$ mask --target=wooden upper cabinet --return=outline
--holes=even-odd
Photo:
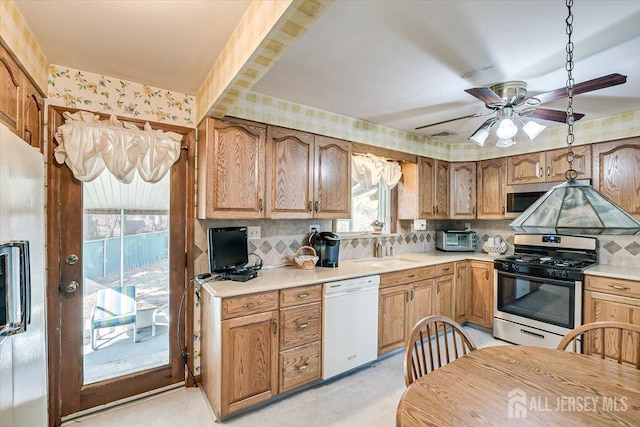
[[[505,185],[506,175],[505,171],[506,165],[506,161],[505,158],[494,159],[479,161],[477,165],[477,219],[504,219],[505,209]]]
[[[568,152],[566,148],[551,150],[546,152],[545,159],[546,163],[545,178],[547,182],[566,181],[565,174],[568,168],[567,156]],[[592,176],[591,145],[573,146],[572,149],[574,155],[573,168],[578,174],[576,179],[590,179]]]
[[[220,120],[206,117],[198,127],[199,138],[198,145],[198,218],[263,218],[265,210],[264,191],[264,178],[266,125],[240,120]]]
[[[406,162],[402,164],[403,175],[398,187],[398,219],[415,219],[419,218],[434,219],[445,219],[449,217],[449,173],[450,163],[425,157],[418,157],[417,163]]]
[[[351,214],[351,147],[349,142],[342,140],[315,135],[315,162],[314,169],[315,181],[313,210],[315,218],[328,219],[349,218]]]
[[[545,181],[545,152],[540,152],[536,153],[531,153],[507,157],[507,179],[508,185],[521,184],[537,183]]]
[[[278,127],[268,126],[267,131],[266,158],[266,216],[272,218],[289,218],[304,219],[313,217],[314,159],[314,135],[307,133]]]
[[[5,49],[0,44],[0,122],[4,123],[10,130],[22,137],[22,132],[20,120],[20,106],[22,95],[22,87],[23,75],[13,60]]]
[[[472,219],[476,217],[476,162],[459,162],[450,164],[450,192],[451,204],[450,217],[457,219]]]
[[[593,187],[606,197],[635,217],[640,219],[640,138],[629,139],[593,145]]]
[[[23,115],[22,138],[31,145],[41,150],[43,149],[43,142],[44,104],[44,99],[36,89],[34,85],[29,82],[25,78],[23,101]]]

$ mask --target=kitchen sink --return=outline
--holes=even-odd
[[[375,267],[382,267],[403,266],[415,264],[417,261],[411,259],[399,257],[386,257],[382,258],[367,258],[355,260],[352,262],[359,264]]]

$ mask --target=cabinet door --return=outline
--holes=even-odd
[[[447,162],[439,160],[434,160],[434,184],[435,192],[434,196],[435,214],[435,218],[440,219],[449,219],[449,206],[450,164]]]
[[[469,264],[466,260],[461,262],[457,262],[455,268],[455,291],[454,295],[455,301],[455,319],[458,324],[467,320],[467,309],[469,305]]]
[[[0,46],[0,122],[4,123],[8,128],[18,135],[22,137],[22,131],[20,128],[20,105],[22,80],[23,78],[21,72],[7,52],[4,47]]]
[[[346,141],[320,136],[315,136],[315,165],[314,169],[315,179],[314,204],[314,217],[326,219],[350,218],[351,214],[351,153],[350,144]]]
[[[469,321],[488,327],[492,327],[493,323],[493,267],[491,263],[476,261],[470,261],[471,276],[470,297],[470,304],[468,312]]]
[[[640,325],[640,299],[624,297],[589,291],[584,291],[584,323],[604,321],[616,321]],[[624,344],[623,357],[623,361],[629,363],[635,363],[640,346],[638,342],[637,335],[625,332],[623,339]],[[617,332],[611,331],[607,331],[605,338],[605,356],[617,359],[618,354],[617,349],[617,342],[618,336]],[[598,354],[602,352],[600,339],[597,335],[594,340],[592,340],[590,348],[591,353]]]
[[[640,137],[626,140],[593,145],[593,186],[603,195],[640,220],[640,167]]]
[[[313,196],[314,136],[308,133],[287,129],[268,126],[267,131],[266,156],[266,216],[273,219],[286,218],[304,219],[313,217]]]
[[[566,181],[565,174],[568,168],[567,155],[567,149],[563,148],[549,151],[546,152],[546,181],[550,182],[561,181]],[[576,179],[591,179],[591,145],[584,145],[571,148],[574,154],[573,168],[578,174]]]
[[[379,355],[404,346],[406,337],[406,326],[408,322],[407,315],[407,311],[409,295],[409,285],[402,285],[379,290],[379,314],[378,337],[378,353]]]
[[[231,319],[222,321],[222,338],[221,349],[222,353],[221,410],[221,416],[275,396],[278,392],[278,310],[269,312]]]
[[[477,166],[477,219],[503,219],[505,211],[505,178],[506,161],[503,157],[499,159],[495,159],[480,161]]]
[[[22,138],[31,145],[42,150],[43,148],[43,122],[44,100],[40,94],[33,85],[25,79],[23,103],[23,131]]]
[[[454,319],[454,275],[440,276],[436,280],[434,300],[434,314],[441,315]]]
[[[540,152],[538,153],[531,153],[508,157],[507,164],[507,179],[508,185],[534,183],[545,182],[545,152]]]
[[[419,218],[427,218],[431,219],[435,217],[434,192],[434,181],[435,169],[434,160],[429,158],[421,157],[418,160],[418,212]]]
[[[412,283],[410,288],[409,303],[409,313],[407,325],[407,336],[417,322],[423,318],[437,313],[434,306],[435,280],[433,279],[429,279],[424,281]]]
[[[476,217],[476,162],[459,162],[450,164],[451,175],[450,184],[450,196],[451,202],[450,217],[457,219],[472,219]]]
[[[224,121],[205,118],[198,130],[200,135],[198,147],[199,157],[199,167],[198,188],[199,206],[198,210],[200,218],[240,218],[244,219],[264,217],[264,167],[266,128],[258,124],[242,121]]]

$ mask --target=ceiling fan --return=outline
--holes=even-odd
[[[483,146],[493,125],[499,123],[496,133],[498,137],[497,147],[508,147],[514,143],[513,138],[518,130],[512,119],[516,118],[522,125],[524,131],[532,140],[547,127],[530,120],[526,124],[522,119],[523,117],[547,120],[564,123],[568,120],[566,111],[543,108],[538,107],[544,103],[567,97],[567,89],[564,87],[527,98],[527,84],[523,81],[510,81],[486,87],[479,87],[464,90],[469,94],[483,101],[490,112],[472,114],[414,128],[417,130],[463,119],[492,115],[468,138],[479,145]],[[573,85],[573,95],[589,92],[621,84],[626,83],[627,76],[615,73]],[[580,120],[585,115],[580,113],[573,113],[574,121]]]

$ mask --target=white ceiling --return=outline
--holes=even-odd
[[[530,96],[565,86],[566,8],[563,1],[340,1],[335,2],[254,87],[252,91],[422,135],[448,131],[457,135],[441,138],[445,143],[467,142],[467,138],[486,118],[467,119],[416,131],[415,127],[488,110],[482,102],[463,90],[510,80],[526,80]],[[248,5],[249,1],[46,1],[17,0],[17,4],[49,60],[54,63],[194,95]],[[640,109],[640,1],[594,1],[576,0],[574,5],[575,79],[577,83],[612,73],[620,73],[629,76],[626,84],[576,96],[573,110],[586,114],[586,120]],[[566,99],[543,104],[545,108],[566,109]],[[562,124],[537,120],[550,127]]]

